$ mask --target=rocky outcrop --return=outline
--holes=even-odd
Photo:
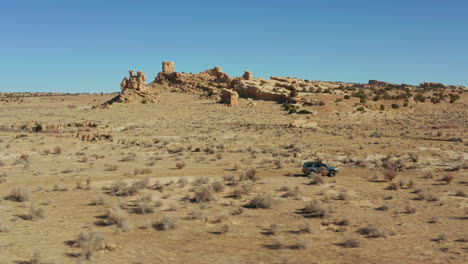
[[[170,74],[174,72],[175,72],[175,63],[173,62],[162,62],[162,72],[165,74]]]
[[[158,101],[158,94],[155,89],[149,89],[146,84],[147,77],[142,71],[138,71],[136,75],[133,70],[130,70],[128,79],[126,76],[121,83],[121,93],[107,102],[100,106],[103,107],[116,103],[154,103]]]
[[[248,71],[245,71],[243,77],[244,80],[252,80],[253,78],[252,72]]]
[[[446,85],[442,83],[428,82],[423,82],[425,83],[420,83],[420,87],[425,88],[446,88]]]
[[[298,120],[294,120],[291,122],[289,126],[293,128],[304,128],[314,130],[318,130],[319,128],[319,127],[317,123],[310,120],[304,119],[300,119]]]
[[[221,103],[226,104],[229,106],[236,107],[238,106],[238,100],[239,96],[237,92],[227,89],[222,89],[221,92]]]

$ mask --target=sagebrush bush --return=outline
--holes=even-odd
[[[324,184],[324,180],[322,176],[318,175],[313,175],[311,179],[311,180],[310,184],[313,185],[320,185]]]
[[[271,208],[274,201],[273,200],[272,196],[269,194],[261,194],[263,195],[258,195],[251,200],[250,202],[245,205],[245,207],[250,208],[259,208],[266,209]]]
[[[443,180],[446,184],[450,184],[454,178],[453,175],[445,175],[441,180],[442,182]]]
[[[157,230],[164,231],[175,229],[178,227],[179,222],[179,218],[176,216],[163,216],[162,218],[154,222],[152,226],[153,226],[153,228]]]
[[[195,194],[194,197],[191,199],[193,203],[194,202],[199,203],[208,202],[214,200],[214,197],[211,188],[205,185],[203,185],[198,187],[194,190]]]
[[[398,173],[396,170],[392,169],[387,169],[383,171],[383,173],[385,180],[386,180],[390,182],[391,182],[397,177]]]
[[[270,224],[269,228],[267,230],[266,234],[269,235],[275,235],[279,234],[279,226],[276,224]]]
[[[360,246],[360,242],[356,238],[348,237],[344,239],[344,241],[341,245],[346,248],[356,248]]]
[[[211,183],[211,187],[215,192],[220,193],[218,192],[223,192],[225,188],[225,186],[222,182],[218,181]]]
[[[128,214],[119,206],[114,206],[110,208],[106,214],[107,219],[109,220],[110,224],[115,224],[116,226],[124,231],[128,231],[130,228],[130,226],[128,218]]]
[[[30,201],[31,199],[31,195],[30,191],[22,186],[17,186],[19,187],[15,187],[5,198],[5,199],[13,201],[22,202]]]
[[[333,213],[333,212],[332,208],[326,208],[320,204],[320,203],[315,200],[307,202],[302,210],[305,214],[307,214],[312,217],[319,217],[323,218],[328,216]]]
[[[370,238],[374,238],[385,237],[385,236],[384,232],[379,229],[378,227],[372,224],[370,224],[365,227],[359,228],[357,231],[357,232]]]
[[[81,248],[82,252],[81,254],[84,259],[90,260],[94,256],[96,252],[104,248],[104,247],[103,243],[104,239],[103,235],[99,232],[93,231],[84,231],[80,233],[78,237],[75,241],[75,245],[80,248]]]
[[[255,169],[247,169],[249,170],[245,170],[241,171],[240,176],[240,180],[249,180],[254,181],[254,182],[258,180],[258,176],[257,178],[256,173],[257,173]]]
[[[311,233],[311,229],[312,231],[310,224],[308,222],[304,222],[300,224],[299,227],[298,233]]]

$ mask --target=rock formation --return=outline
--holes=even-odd
[[[162,62],[162,72],[166,74],[170,74],[174,72],[175,72],[175,63],[173,62]]]
[[[221,92],[221,103],[227,104],[228,106],[237,107],[238,105],[238,100],[239,96],[237,92],[227,89],[222,89]]]
[[[130,103],[134,102],[143,103],[153,103],[158,101],[158,95],[155,89],[150,89],[145,83],[147,79],[146,75],[141,71],[137,71],[137,75],[133,70],[129,70],[129,78],[125,77],[120,84],[121,88],[121,93],[107,102],[101,106],[106,106],[115,103]]]
[[[245,71],[243,77],[243,79],[247,80],[251,80],[253,77],[252,73],[249,71]]]

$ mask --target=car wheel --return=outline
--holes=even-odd
[[[330,173],[329,171],[329,176],[332,177],[333,177],[337,174],[336,173],[335,171],[331,171]]]

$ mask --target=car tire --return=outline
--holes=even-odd
[[[336,174],[336,172],[334,171],[330,171],[329,174],[330,177],[334,177]]]

